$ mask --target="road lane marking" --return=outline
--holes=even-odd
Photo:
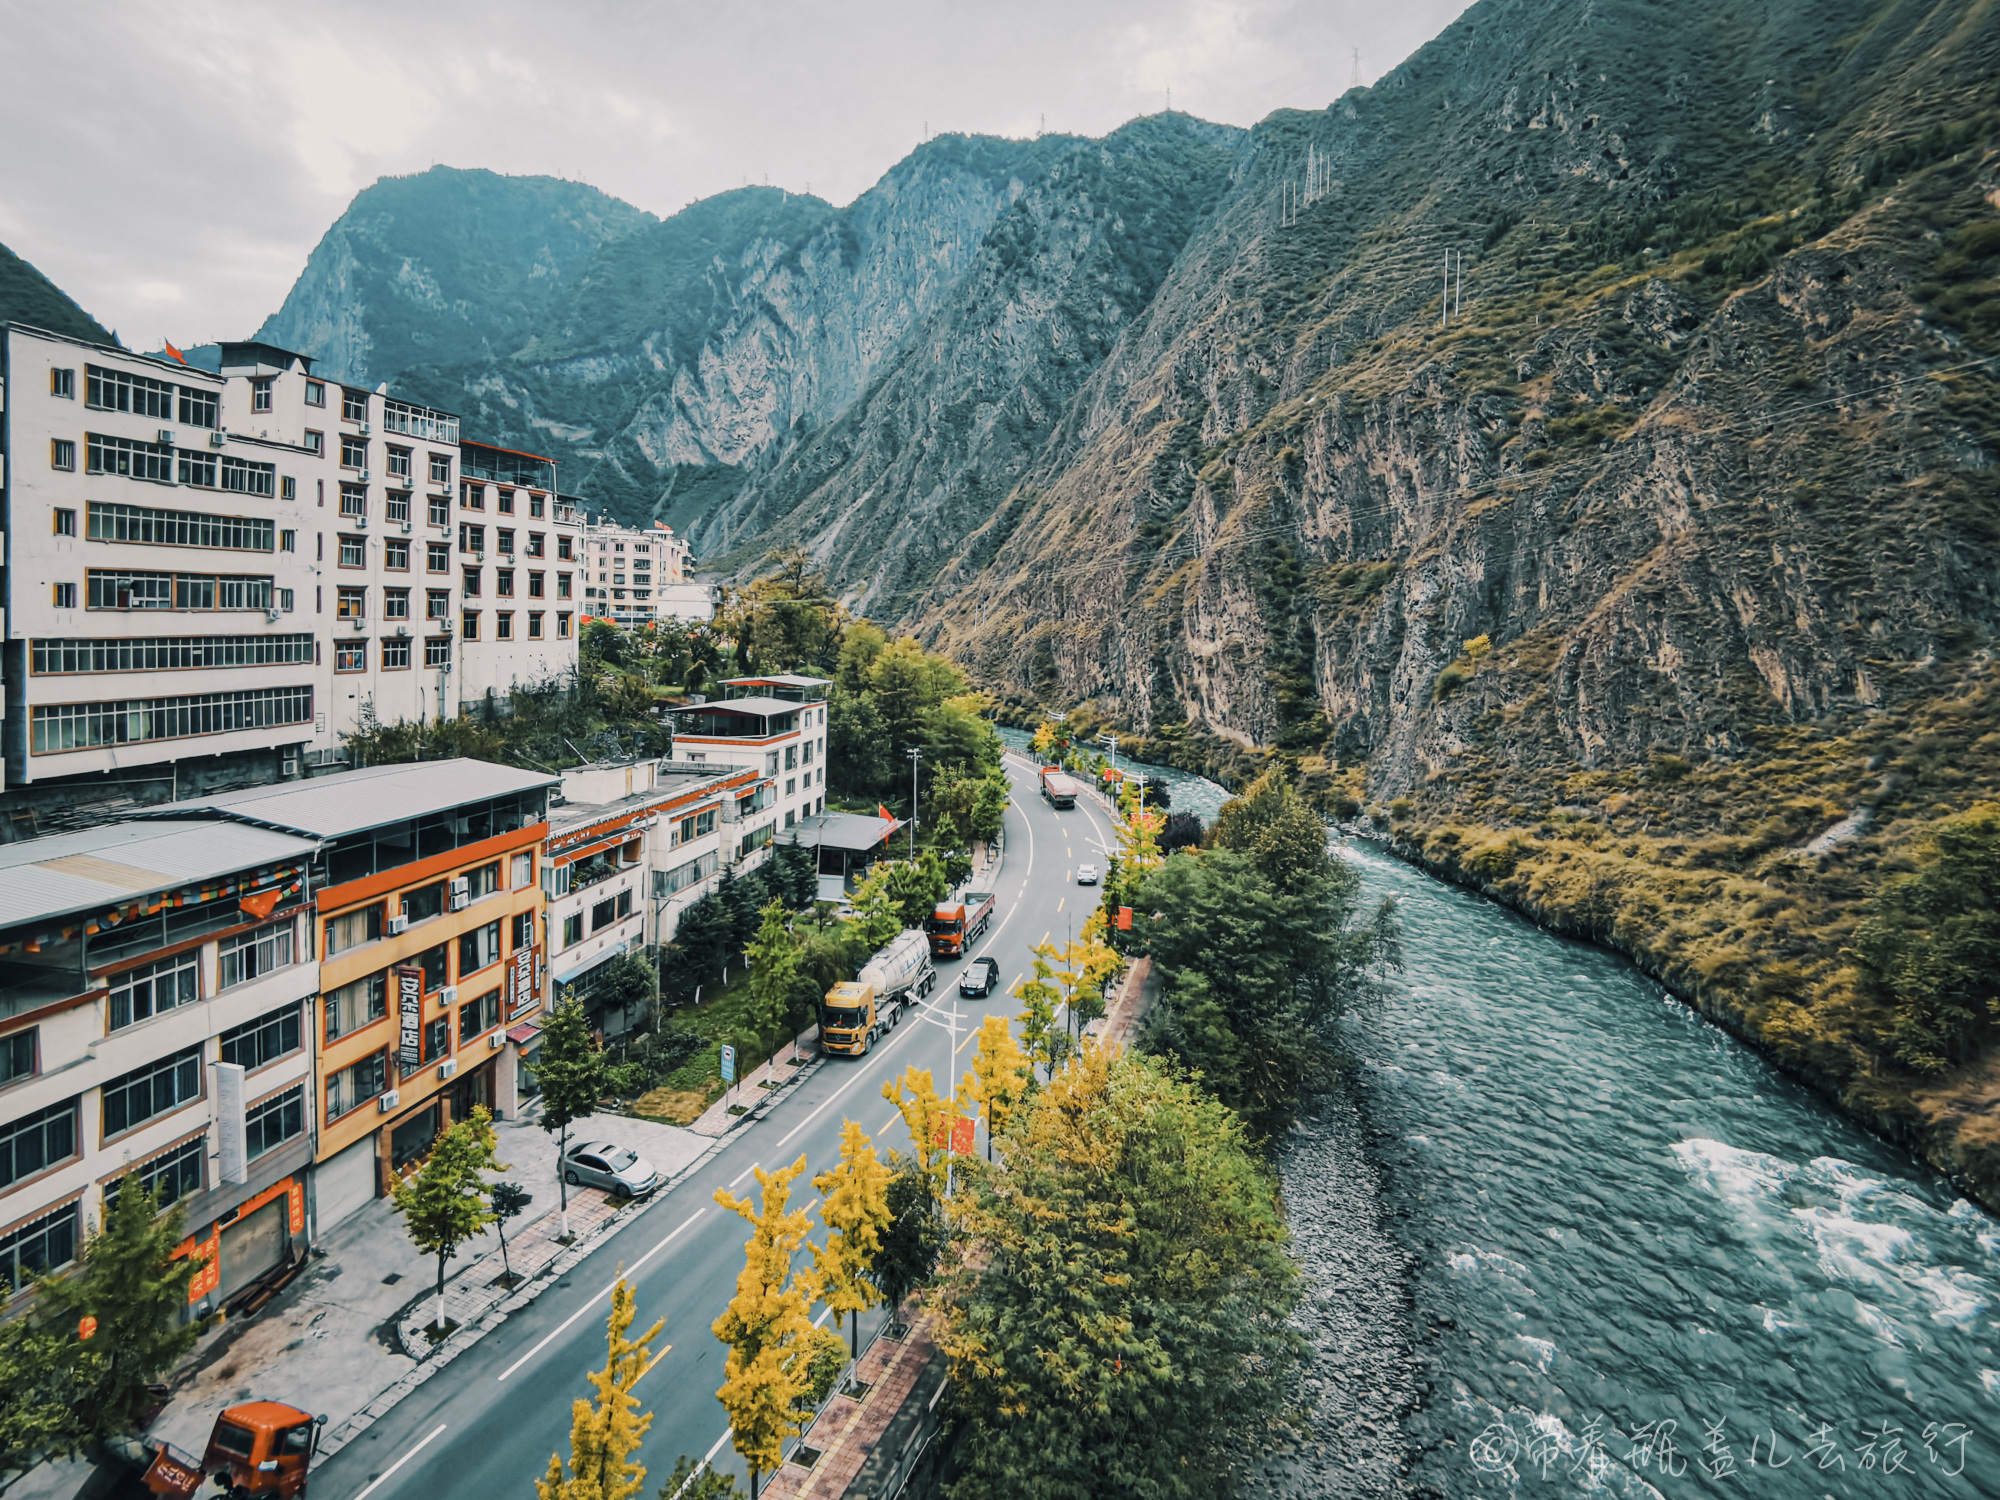
[[[758,1170],[762,1162],[755,1162],[747,1169],[731,1182],[729,1186],[732,1191]]]
[[[448,1423],[441,1423],[371,1483],[357,1496],[355,1500],[365,1500],[373,1491],[390,1478],[447,1428]]]
[[[1066,904],[1066,895],[1059,899],[1057,911],[1059,915],[1062,912]]]
[[[542,1339],[498,1376],[497,1380],[503,1382],[567,1329],[615,1288],[618,1279],[629,1280],[650,1260],[681,1234],[711,1211],[705,1207],[698,1210],[674,1230],[670,1232],[627,1270],[582,1305],[566,1320]]]
[[[671,1350],[673,1346],[669,1344],[661,1349],[658,1354],[654,1357],[633,1381],[634,1386],[647,1374],[662,1361]]]
[[[680,1500],[685,1491],[692,1485],[711,1464],[716,1455],[733,1434],[733,1427],[726,1428],[724,1432],[679,1488],[674,1493],[670,1500]]]

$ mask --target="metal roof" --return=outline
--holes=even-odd
[[[749,715],[774,716],[778,714],[802,712],[808,705],[801,702],[764,697],[747,697],[713,701],[701,704],[677,705],[670,708],[672,712],[722,711]]]
[[[905,826],[901,820],[846,813],[824,813],[802,819],[793,831],[801,844],[834,848],[850,851],[864,851],[882,843]]]
[[[561,777],[468,758],[370,767],[300,781],[284,782],[172,803],[149,816],[185,816],[206,813],[324,838],[334,838],[496,797],[559,785]]]
[[[11,926],[132,901],[136,898],[283,861],[309,858],[319,845],[310,839],[215,818],[186,817],[128,822],[0,845],[0,926]]]
[[[722,686],[773,684],[797,687],[818,686],[831,686],[831,680],[794,674],[769,674],[757,676],[748,676],[722,680]]]

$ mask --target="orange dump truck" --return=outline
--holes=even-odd
[[[924,924],[933,958],[963,957],[969,944],[986,930],[994,914],[996,897],[994,893],[967,891],[960,900],[936,906],[933,914]]]
[[[1079,791],[1078,783],[1058,766],[1044,766],[1040,773],[1040,788],[1042,796],[1056,809],[1073,808]]]
[[[324,1420],[283,1402],[253,1401],[227,1408],[218,1416],[202,1459],[196,1460],[165,1443],[154,1444],[142,1481],[150,1493],[164,1500],[192,1500],[206,1477],[226,1500],[287,1500],[305,1494],[308,1470]]]

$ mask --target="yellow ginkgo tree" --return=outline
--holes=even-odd
[[[900,1110],[911,1137],[912,1148],[918,1164],[932,1181],[934,1196],[943,1197],[948,1169],[951,1128],[956,1118],[955,1102],[938,1096],[931,1071],[909,1066],[900,1080],[883,1083],[881,1095]]]
[[[599,1395],[596,1403],[579,1397],[573,1404],[570,1466],[566,1475],[559,1455],[552,1454],[547,1476],[535,1482],[539,1500],[630,1500],[642,1487],[647,1468],[633,1458],[652,1422],[651,1412],[640,1413],[632,1388],[654,1361],[648,1345],[663,1330],[663,1318],[636,1339],[625,1337],[635,1319],[635,1299],[629,1284],[621,1276],[614,1286],[608,1325],[608,1357],[606,1367],[587,1376]]]
[[[813,1243],[814,1276],[822,1299],[837,1317],[850,1317],[850,1353],[858,1358],[858,1313],[880,1301],[880,1292],[871,1275],[884,1232],[892,1220],[886,1193],[892,1176],[857,1123],[848,1119],[844,1124],[839,1165],[813,1178],[813,1186],[822,1196],[821,1219],[828,1232],[824,1246]]]
[[[961,1083],[960,1096],[978,1103],[986,1119],[988,1155],[990,1161],[994,1134],[1004,1130],[1029,1089],[1032,1079],[1030,1066],[1017,1043],[1007,1018],[991,1014],[982,1022],[973,1064]]]
[[[724,1382],[716,1394],[730,1417],[733,1445],[749,1466],[753,1500],[760,1475],[779,1466],[784,1439],[800,1429],[796,1404],[809,1388],[809,1365],[815,1346],[808,1308],[820,1293],[811,1277],[792,1280],[792,1259],[809,1232],[809,1215],[804,1211],[786,1211],[793,1182],[806,1170],[807,1158],[803,1153],[791,1166],[774,1171],[754,1168],[763,1196],[763,1208],[718,1188],[714,1201],[747,1219],[753,1229],[733,1299],[711,1328],[716,1337],[728,1346]]]

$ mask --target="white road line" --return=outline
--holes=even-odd
[[[1062,912],[1066,904],[1066,895],[1059,899],[1057,911],[1059,915]]]
[[[365,1500],[373,1491],[390,1478],[447,1428],[448,1423],[441,1423],[365,1488],[355,1500]]]
[[[734,1179],[729,1186],[732,1191],[750,1177],[761,1166],[761,1162],[753,1162],[752,1165]]]
[[[572,1325],[598,1302],[615,1288],[618,1278],[615,1279],[582,1305],[568,1318],[525,1353],[497,1377],[498,1381],[504,1381]],[[709,1208],[703,1207],[664,1237],[650,1250],[622,1273],[623,1279],[631,1280],[643,1265],[694,1224],[710,1212]]]
[[[671,1500],[680,1500],[685,1491],[695,1483],[733,1433],[733,1428],[727,1428],[721,1436],[674,1494]]]

